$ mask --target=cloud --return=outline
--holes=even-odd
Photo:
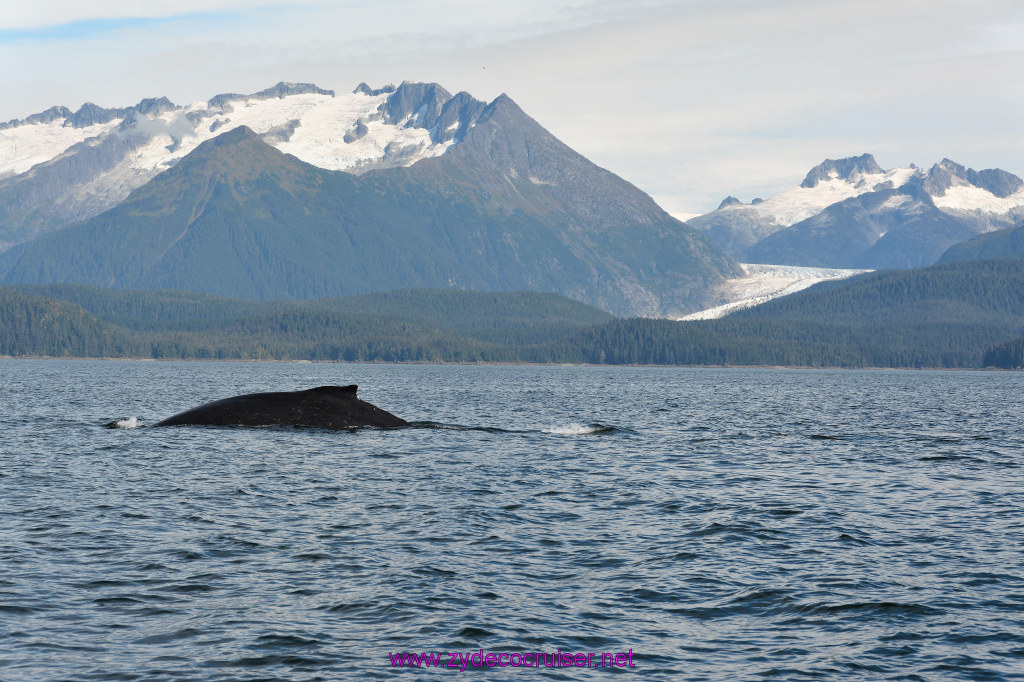
[[[110,35],[155,27],[173,22],[212,22],[229,20],[233,15],[226,13],[203,13],[156,17],[140,16],[85,19],[67,23],[0,29],[0,45],[37,42],[76,42],[100,39],[109,39]]]
[[[225,12],[250,8],[254,3],[237,0],[166,0],[162,2],[139,2],[135,0],[92,0],[85,2],[74,0],[49,0],[45,2],[25,2],[9,3],[0,14],[0,30],[21,31],[48,29],[57,30],[64,26],[93,23],[151,20],[169,19],[189,15],[219,14]]]

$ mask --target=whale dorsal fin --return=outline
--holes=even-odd
[[[350,385],[344,386],[322,386],[307,390],[309,392],[313,392],[327,394],[346,394],[354,396],[357,394],[358,386],[354,384]]]

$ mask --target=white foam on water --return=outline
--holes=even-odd
[[[543,429],[544,433],[559,435],[588,435],[608,430],[608,427],[596,424],[587,424],[571,423],[564,426],[560,426]]]
[[[114,428],[123,429],[134,429],[141,425],[136,416],[132,416],[125,419],[121,419],[114,422]]]

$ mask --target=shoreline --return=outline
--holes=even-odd
[[[836,366],[780,365],[684,365],[636,364],[553,363],[511,362],[432,362],[360,361],[292,359],[184,358],[106,357],[66,356],[20,356],[0,355],[0,360],[61,360],[65,361],[136,362],[250,363],[305,364],[357,365],[457,366],[534,367],[581,367],[604,368],[729,369],[802,370],[890,371],[955,371],[978,372],[1015,372],[1024,370],[993,367],[936,367]]]

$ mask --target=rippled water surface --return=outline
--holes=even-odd
[[[883,680],[1024,680],[1024,374],[1013,373],[113,362],[0,360],[0,680],[326,680],[483,674],[495,679],[594,679],[626,674],[665,680],[828,679]],[[203,402],[240,393],[359,383],[361,397],[420,425],[415,428],[337,433],[306,429],[147,428],[147,424]],[[634,668],[543,667],[396,671],[389,652],[555,652],[633,652]],[[119,419],[136,428],[104,428]]]

